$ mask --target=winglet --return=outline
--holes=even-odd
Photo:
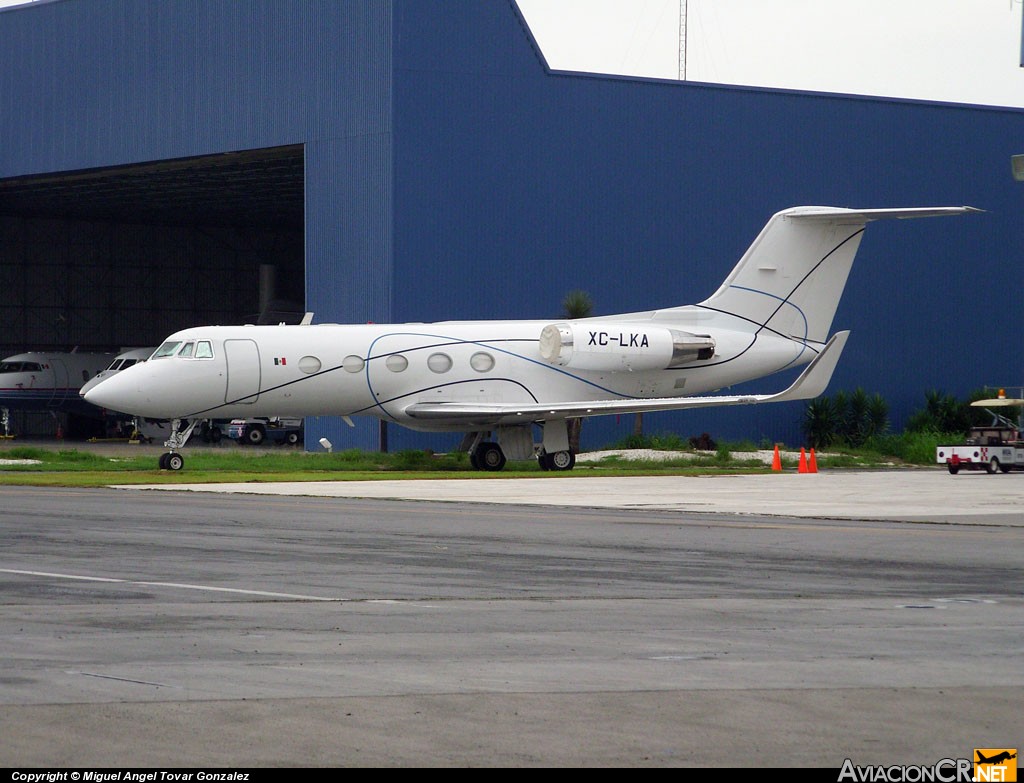
[[[823,393],[828,386],[850,333],[849,331],[841,331],[833,335],[820,353],[788,388],[781,392],[760,400],[764,402],[777,402],[781,401],[814,398]]]

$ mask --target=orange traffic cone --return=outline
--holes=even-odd
[[[812,448],[810,451],[808,466],[808,473],[817,473],[817,466],[816,461],[815,450]]]
[[[808,473],[809,471],[806,457],[806,453],[804,447],[801,447],[798,469],[798,473]]]
[[[778,445],[776,444],[774,448],[774,452],[772,464],[772,471],[780,471],[782,470],[780,454]]]

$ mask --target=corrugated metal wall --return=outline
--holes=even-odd
[[[590,291],[600,314],[697,301],[715,289],[772,212],[797,204],[820,203],[862,207],[968,203],[989,211],[979,216],[870,225],[835,324],[854,331],[832,387],[883,392],[898,424],[921,401],[928,386],[959,393],[984,383],[1024,383],[1020,341],[1012,325],[980,330],[963,325],[982,303],[1014,303],[1024,242],[1020,226],[1024,193],[1008,172],[1024,132],[1024,112],[547,72],[511,0],[252,1],[216,0],[64,0],[0,13],[0,177],[301,143],[306,159],[306,304],[319,321],[426,320],[456,318],[559,317],[563,294],[576,287]],[[646,416],[647,430],[793,441],[802,406],[764,408]],[[375,423],[351,432],[335,420],[314,420],[307,431],[311,443],[326,433],[337,446],[376,444]],[[587,423],[583,443],[594,446],[632,430],[632,419]],[[391,447],[454,445],[455,438],[430,438],[391,429]],[[770,391],[789,379],[759,384]]]
[[[322,0],[162,0],[158,3],[139,3],[132,0],[63,0],[2,11],[3,67],[0,71],[0,139],[0,175],[8,176],[264,147],[385,131],[389,120],[387,49],[390,45],[389,3]]]

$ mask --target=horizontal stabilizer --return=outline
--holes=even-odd
[[[671,398],[604,400],[525,405],[472,403],[413,403],[404,412],[415,420],[449,421],[470,426],[492,426],[590,416],[637,413],[705,407],[787,401],[813,398],[821,394],[827,387],[849,335],[848,330],[835,334],[820,353],[788,388],[776,394],[720,395]]]
[[[946,216],[983,212],[984,210],[969,206],[951,207],[882,208],[874,209],[853,209],[833,207],[811,207],[792,208],[782,213],[788,217],[802,221],[817,220],[828,220],[839,224],[848,223],[860,224],[881,219],[905,219]]]

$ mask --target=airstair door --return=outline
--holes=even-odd
[[[225,404],[251,404],[256,402],[259,396],[261,377],[259,351],[255,341],[246,339],[228,339],[224,344],[226,363],[226,383]]]
[[[69,372],[68,368],[63,360],[59,358],[51,358],[49,363],[53,373],[53,387],[50,398],[47,402],[47,407],[59,408],[68,396],[68,388],[70,384]]]

